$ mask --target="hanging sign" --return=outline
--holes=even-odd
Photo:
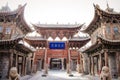
[[[49,48],[52,49],[65,49],[65,42],[49,42]]]

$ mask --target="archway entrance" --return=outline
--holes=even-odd
[[[66,68],[66,59],[64,58],[51,58],[50,61],[49,68],[52,70],[65,70]]]
[[[60,70],[62,66],[62,64],[61,59],[57,58],[51,58],[50,63],[50,69],[56,70]]]

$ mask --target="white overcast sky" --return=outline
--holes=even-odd
[[[65,24],[69,23],[74,24],[76,22],[82,24],[82,23],[86,23],[87,26],[93,18],[94,14],[94,10],[93,3],[95,4],[99,4],[101,9],[106,9],[106,5],[108,1],[110,7],[115,9],[115,11],[120,12],[120,0],[0,0],[0,9],[1,7],[6,5],[7,2],[9,6],[12,10],[18,9],[17,8],[19,4],[25,5],[23,4],[27,3],[25,10],[24,17],[25,15],[25,18],[28,23],[36,23],[40,22],[41,23],[56,24],[58,22],[60,24]]]

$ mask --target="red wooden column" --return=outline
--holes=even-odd
[[[70,50],[68,48],[67,60],[67,73],[70,74],[71,73],[70,66],[70,61],[71,63],[70,58]]]
[[[68,63],[67,68],[68,66],[68,72],[69,76],[73,76],[71,72],[71,53],[69,48],[68,50]]]
[[[41,76],[46,76],[48,73],[48,62],[47,51],[47,47],[45,50],[44,63],[44,74]]]

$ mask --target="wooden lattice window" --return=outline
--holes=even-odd
[[[117,35],[119,34],[119,30],[117,26],[113,28],[114,34]]]
[[[108,25],[106,28],[106,32],[107,34],[111,33],[110,27]]]
[[[3,27],[1,25],[0,28],[0,33],[3,31]]]
[[[11,33],[11,27],[6,27],[6,32],[4,33],[9,34]]]

